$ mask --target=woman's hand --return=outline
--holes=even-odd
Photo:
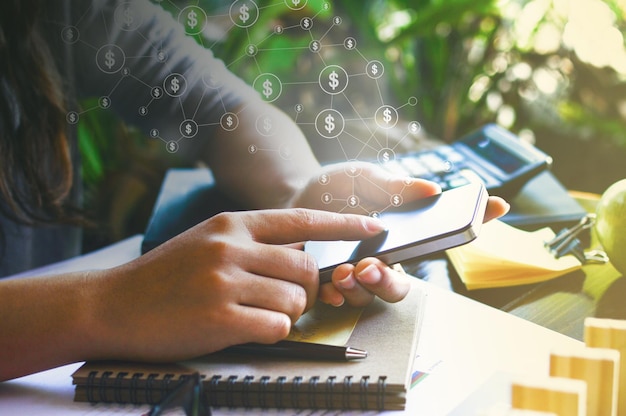
[[[98,272],[102,277],[92,298],[97,306],[92,320],[97,323],[91,330],[96,339],[90,344],[96,349],[102,346],[101,358],[156,360],[177,360],[211,352],[235,344],[250,342],[273,343],[287,336],[292,325],[317,300],[319,285],[318,269],[313,257],[292,244],[308,240],[361,239],[374,236],[385,228],[378,220],[360,215],[348,215],[305,209],[280,209],[219,214],[183,233],[132,262],[115,269]],[[97,353],[87,358],[100,358]]]
[[[393,206],[392,199],[399,195],[405,203],[440,193],[441,189],[436,183],[420,179],[402,177],[391,174],[374,164],[363,162],[347,162],[324,166],[317,176],[311,179],[307,185],[294,200],[293,205],[342,212],[350,212],[368,215],[375,211],[381,211]],[[355,306],[367,305],[376,296],[390,302],[395,302],[404,298],[410,287],[408,277],[393,270],[376,258],[365,258],[356,265],[344,264],[335,269],[332,276],[332,284],[322,285],[319,296],[322,301],[337,306],[346,302]],[[484,218],[485,222],[503,215],[508,211],[509,205],[501,198],[490,195]],[[355,204],[350,200],[353,196],[357,198]]]

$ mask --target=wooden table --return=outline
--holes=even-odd
[[[531,285],[495,289],[467,290],[452,267],[444,256],[437,256],[415,263],[403,264],[407,272],[433,283],[528,320],[579,340],[583,339],[584,319],[588,317],[626,319],[626,278],[617,271],[610,263],[601,265],[595,264],[584,265],[582,269],[549,281]],[[594,211],[598,196],[578,193],[571,193],[590,213]],[[594,236],[591,237],[590,248],[600,248]]]

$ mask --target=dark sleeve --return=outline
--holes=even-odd
[[[79,37],[73,43],[77,91],[81,95],[100,97],[126,121],[138,126],[149,136],[156,135],[165,142],[176,141],[181,147],[188,147],[188,142],[209,140],[215,128],[219,127],[226,113],[251,100],[258,99],[258,93],[229,71],[221,61],[214,57],[211,51],[198,44],[194,39],[186,35],[184,28],[174,17],[159,6],[145,0],[125,1],[111,1],[99,0],[88,2],[77,0],[73,12],[74,25]]]

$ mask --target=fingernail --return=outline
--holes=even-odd
[[[436,182],[429,180],[418,178],[409,177],[405,179],[404,183],[407,187],[415,184],[419,186],[421,192],[427,194],[434,194],[441,193],[442,189],[440,185]]]
[[[356,281],[352,272],[347,277],[337,282],[344,289],[348,290],[353,289],[356,285]]]
[[[343,305],[345,302],[345,298],[339,294],[337,294],[337,295],[327,299],[324,299],[320,298],[319,300],[324,303],[331,306],[335,307],[339,307]]]
[[[374,232],[381,232],[387,229],[387,228],[384,222],[378,218],[374,217],[371,217],[363,216],[363,225],[366,230]]]
[[[357,278],[362,282],[368,284],[375,284],[379,282],[382,278],[382,274],[379,268],[375,265],[371,264],[364,269],[358,274]]]
[[[331,302],[331,305],[335,307],[339,307],[343,305],[345,302],[345,298],[342,296],[335,299],[334,298]]]

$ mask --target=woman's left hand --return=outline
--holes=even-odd
[[[347,162],[325,166],[292,201],[294,206],[368,215],[375,211],[382,210],[392,205],[392,198],[398,194],[405,203],[434,195],[442,191],[439,185],[427,180],[403,177],[389,173],[377,165],[365,162]],[[354,306],[364,306],[373,300],[376,295],[387,302],[397,302],[405,297],[410,287],[410,277],[394,270],[377,258],[366,258],[354,265],[344,263],[335,269],[332,275],[332,283],[320,286],[319,298],[322,302],[338,306],[346,302]],[[484,218],[484,222],[500,217],[508,211],[509,205],[501,197],[490,196],[488,202]]]

